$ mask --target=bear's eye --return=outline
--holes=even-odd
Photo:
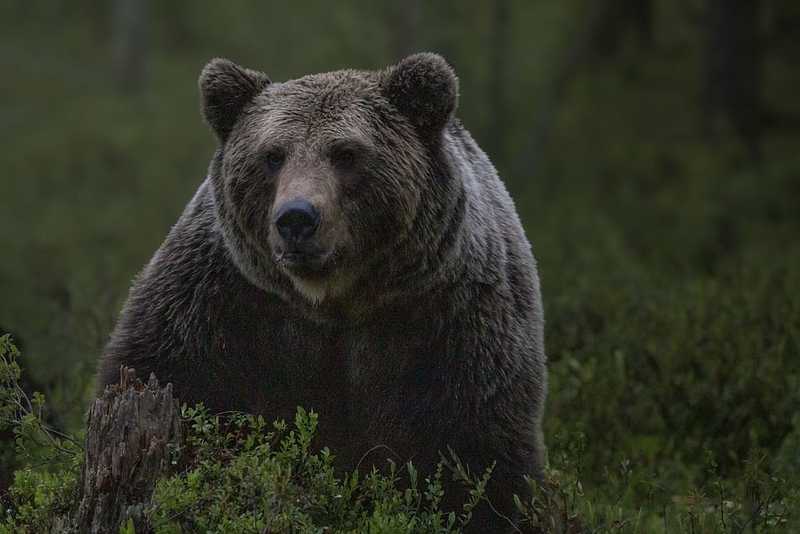
[[[334,164],[338,167],[346,169],[354,166],[356,161],[357,156],[354,149],[344,147],[336,150],[331,154],[331,158]]]
[[[281,151],[277,150],[272,150],[266,154],[266,164],[270,171],[277,171],[283,164],[285,160],[285,153]]]

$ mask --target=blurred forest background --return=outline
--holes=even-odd
[[[551,380],[545,430],[553,464],[580,474],[587,493],[621,476],[632,493],[618,503],[671,502],[716,478],[736,482],[749,468],[792,479],[800,470],[800,5],[796,0],[491,0],[286,2],[187,0],[6,0],[0,6],[0,191],[0,330],[11,332],[22,350],[27,383],[49,395],[54,425],[77,431],[91,396],[95,363],[134,276],[154,252],[204,176],[215,142],[199,113],[196,78],[207,59],[220,55],[265,72],[276,81],[345,67],[381,68],[418,49],[439,51],[454,65],[461,81],[460,117],[495,163],[513,195],[539,261],[545,301]],[[0,442],[0,480],[16,465],[11,449]]]

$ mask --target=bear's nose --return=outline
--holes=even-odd
[[[312,204],[304,200],[293,200],[283,204],[277,212],[275,219],[275,224],[279,234],[288,243],[293,244],[297,244],[307,240],[315,233],[319,225],[320,218],[319,213]]]

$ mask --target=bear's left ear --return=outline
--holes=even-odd
[[[271,82],[266,74],[242,67],[229,60],[221,58],[214,58],[202,70],[198,83],[201,95],[202,111],[207,122],[214,130],[222,143],[226,140],[245,106]]]
[[[442,131],[457,107],[458,93],[458,80],[453,69],[441,56],[433,53],[418,53],[405,58],[398,64],[389,68],[382,83],[384,96],[413,123],[422,137],[427,140],[432,140]]]

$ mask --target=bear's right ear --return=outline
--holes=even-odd
[[[226,140],[238,118],[246,105],[271,82],[267,75],[261,72],[241,67],[233,62],[223,58],[215,58],[210,61],[201,72],[198,83],[201,95],[202,111],[206,121],[214,130],[222,142]]]

